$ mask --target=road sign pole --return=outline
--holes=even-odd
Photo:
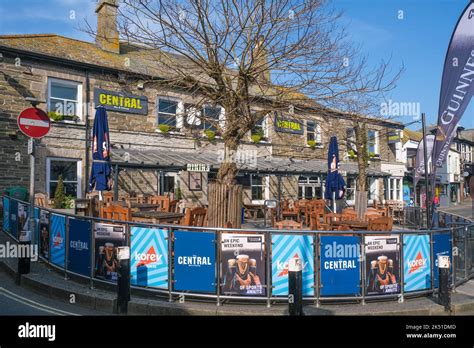
[[[35,191],[35,138],[29,138],[28,143],[28,150],[30,157],[30,188],[29,193],[30,191],[29,201],[30,205],[29,210],[29,225],[31,236],[31,245],[35,245],[37,243],[36,236],[36,223],[34,213]]]

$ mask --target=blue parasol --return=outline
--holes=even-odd
[[[339,163],[339,155],[337,139],[335,136],[331,137],[328,149],[328,173],[326,181],[325,190],[325,198],[329,200],[333,200],[334,211],[335,213],[335,201],[344,198],[345,184],[344,180],[342,176],[338,171]]]
[[[98,107],[96,113],[94,121],[93,132],[92,161],[93,160],[89,184],[89,191],[95,190],[97,191],[110,190],[109,179],[111,173],[110,158],[110,149],[108,120],[106,110],[102,107]]]

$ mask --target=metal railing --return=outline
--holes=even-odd
[[[308,285],[304,301],[314,303],[317,307],[323,301],[357,301],[363,304],[368,300],[377,299],[397,299],[401,303],[407,297],[436,293],[436,263],[435,252],[439,249],[435,242],[442,237],[448,239],[450,243],[447,253],[453,251],[452,274],[452,286],[455,287],[471,278],[474,273],[473,261],[474,245],[474,224],[469,220],[444,213],[439,213],[438,228],[430,230],[420,229],[393,231],[327,231],[256,229],[242,229],[182,226],[162,224],[151,224],[112,220],[69,214],[41,207],[34,207],[38,212],[35,217],[40,219],[43,211],[49,214],[48,246],[64,242],[64,261],[62,265],[52,261],[52,251],[50,247],[47,257],[40,255],[41,259],[52,267],[64,273],[65,280],[71,275],[88,280],[91,288],[98,285],[105,286],[115,286],[114,282],[98,278],[97,265],[98,260],[96,230],[101,224],[122,226],[124,234],[123,244],[131,247],[131,258],[138,247],[131,239],[142,227],[147,234],[161,232],[158,242],[162,244],[159,252],[155,251],[154,262],[161,254],[162,268],[156,272],[166,273],[159,286],[147,283],[143,286],[138,285],[138,272],[132,289],[138,293],[143,291],[167,298],[170,302],[175,300],[182,301],[186,298],[213,300],[219,306],[225,301],[238,301],[263,302],[269,307],[274,303],[288,301],[288,297],[281,290],[282,282],[275,281],[276,275],[285,275],[285,260],[277,260],[276,256],[283,246],[287,248],[292,244],[279,242],[278,238],[283,239],[288,235],[293,243],[296,236],[303,236],[307,242],[303,248],[296,251],[307,254],[308,272],[304,277]],[[179,244],[176,239],[176,235],[182,232],[189,236],[193,233],[213,233],[212,245],[213,290],[201,291],[193,289],[189,290],[179,290],[176,281],[183,281],[183,275],[178,277],[176,259],[181,251],[176,249]],[[328,244],[327,237],[357,237],[356,248],[359,254],[353,264],[358,274],[358,291],[342,294],[321,294],[331,285],[323,281],[325,271],[321,262]],[[261,294],[240,293],[226,289],[230,275],[229,266],[236,266],[240,246],[234,247],[237,251],[234,258],[229,261],[229,244],[234,243],[228,238],[236,237],[234,242],[239,243],[237,236],[254,237],[255,242],[260,239],[261,264],[250,261],[252,255],[246,255],[247,267],[254,267],[254,274],[259,275],[260,285],[255,287]],[[382,264],[398,276],[395,282],[397,290],[392,293],[376,293],[369,291],[369,285],[374,281],[377,270],[374,263],[387,259],[385,250],[375,260],[372,255],[368,260],[369,250],[375,237],[379,239],[388,238],[396,244],[394,258]],[[78,272],[71,269],[71,220],[86,221],[88,228],[84,233],[89,233],[90,260],[83,260],[88,265],[87,272]],[[28,202],[22,202],[11,197],[3,196],[4,221],[8,217],[8,223],[3,223],[2,230],[12,238],[18,241],[12,224],[19,222],[13,207],[19,204],[28,206]],[[408,266],[415,270],[421,262],[430,262],[429,281],[418,290],[411,290],[405,276],[411,274],[405,270]],[[407,244],[413,236],[425,241],[424,250],[428,250],[424,256],[425,261],[414,259],[404,260],[411,246]],[[63,234],[57,234],[52,225],[53,215],[65,219]],[[263,267],[264,271],[256,272],[258,266]],[[39,227],[35,232],[39,243]],[[145,267],[149,260],[140,260]],[[193,244],[193,239],[189,237],[188,244]],[[351,258],[343,255],[340,259]],[[292,248],[290,255],[295,255]],[[276,270],[275,265],[282,266]]]

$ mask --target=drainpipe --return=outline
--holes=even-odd
[[[85,125],[85,179],[85,184],[84,186],[85,188],[84,196],[85,198],[88,191],[89,179],[89,122],[90,94],[90,90],[89,71],[87,70],[85,71],[86,83],[86,102]]]

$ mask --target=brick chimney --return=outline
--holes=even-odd
[[[263,36],[260,36],[253,50],[253,58],[257,66],[261,71],[258,78],[262,81],[270,82],[270,70],[268,66],[268,54],[266,49],[264,46],[264,40]]]
[[[114,53],[118,54],[120,53],[119,40],[119,34],[117,28],[117,13],[118,7],[117,0],[99,0],[99,2],[95,12],[97,13],[98,18],[98,22],[96,40],[97,45],[103,50]]]

